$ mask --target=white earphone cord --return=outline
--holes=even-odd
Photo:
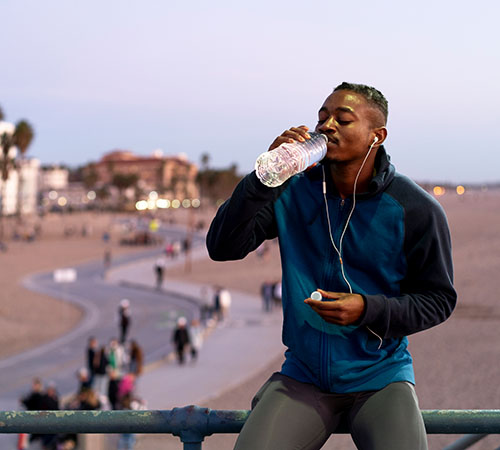
[[[340,263],[342,276],[349,289],[349,291],[352,295],[352,287],[345,275],[342,256],[342,245],[345,234],[353,213],[356,206],[356,189],[359,176],[363,168],[374,145],[379,139],[375,139],[371,144],[359,169],[355,178],[353,189],[353,204],[340,238],[339,243],[339,249],[335,244],[332,234],[326,192],[326,178],[324,166],[322,166],[323,182],[323,194],[325,205],[328,227],[329,234],[331,242],[337,254],[338,254]],[[379,350],[383,342],[382,338],[367,326],[366,328],[380,340]]]

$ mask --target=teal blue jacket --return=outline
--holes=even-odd
[[[354,292],[362,295],[365,302],[365,312],[356,324],[348,326],[329,324],[322,319],[303,301],[317,288],[337,292],[350,292],[342,276],[339,258],[330,241],[322,188],[322,167],[318,166],[294,177],[278,188],[269,188],[261,184],[253,171],[240,182],[230,199],[222,205],[212,223],[207,238],[208,253],[214,260],[229,260],[242,259],[267,239],[278,237],[282,262],[283,342],[287,348],[282,373],[300,381],[314,384],[327,392],[345,393],[381,389],[391,382],[402,381],[415,382],[411,357],[407,348],[407,335],[435,326],[448,318],[456,305],[456,293],[454,289],[450,237],[446,217],[439,203],[409,179],[396,172],[382,146],[376,157],[376,174],[371,181],[368,192],[356,195],[356,207],[343,238],[342,253],[345,275]],[[328,170],[324,170],[327,175],[327,197],[332,235],[337,247],[352,205],[352,198],[342,200],[336,191]]]

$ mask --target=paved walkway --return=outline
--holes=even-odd
[[[264,314],[260,299],[254,296],[238,292],[231,292],[232,302],[228,318],[222,323],[211,329],[206,330],[208,335],[205,340],[197,361],[193,363],[188,360],[186,364],[180,367],[172,357],[150,365],[139,380],[138,394],[147,401],[147,409],[165,409],[192,404],[199,404],[219,395],[224,391],[244,382],[285,351],[281,341],[281,328],[282,318],[281,311]],[[154,289],[155,281],[152,269],[156,258],[152,258],[114,269],[109,275],[108,280],[112,283],[136,284]],[[167,278],[164,283],[164,290],[201,299],[203,289],[202,285],[182,283]],[[195,258],[208,257],[204,248],[196,252]]]

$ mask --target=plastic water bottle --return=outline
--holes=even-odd
[[[294,175],[303,171],[315,163],[321,161],[326,154],[327,148],[327,138],[324,134],[313,132],[308,132],[311,137],[303,142],[284,143],[274,150],[263,153],[257,158],[255,165],[256,174],[259,180],[265,185],[269,187],[275,187],[279,186]]]

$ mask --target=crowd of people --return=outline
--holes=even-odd
[[[85,364],[76,372],[77,386],[74,394],[61,400],[54,383],[50,382],[45,386],[40,378],[33,379],[31,391],[19,401],[28,410],[107,410],[144,409],[145,403],[137,396],[137,382],[144,370],[144,351],[135,339],[128,339],[132,321],[131,305],[129,299],[123,299],[119,302],[117,314],[118,337],[113,337],[106,342],[102,342],[95,336],[89,336],[85,351]],[[207,326],[212,326],[223,323],[228,316],[231,303],[231,294],[226,288],[216,285],[211,288],[212,295],[203,300],[200,319],[194,318],[190,322],[184,317],[178,317],[171,337],[177,361],[181,365],[187,361],[196,362],[203,344],[204,330]],[[72,449],[77,446],[78,436],[74,434],[62,435],[19,435],[18,450],[27,449],[30,442],[37,440],[44,450]],[[133,449],[135,444],[135,437],[130,434],[120,435],[118,449]]]
[[[131,321],[130,316],[129,301],[124,299],[119,304],[119,323],[120,339],[112,337],[107,344],[100,344],[99,340],[94,336],[89,337],[87,346],[85,350],[85,365],[76,372],[77,386],[75,394],[63,401],[60,400],[54,383],[48,383],[46,389],[39,377],[33,380],[31,392],[19,400],[27,410],[106,410],[145,409],[145,403],[137,395],[137,381],[143,371],[144,363],[144,354],[142,348],[135,339],[126,340]],[[29,443],[38,440],[44,450],[50,450],[71,449],[76,447],[78,440],[78,436],[74,434],[62,435],[19,435],[18,450],[28,448]],[[131,434],[123,434],[119,436],[118,449],[130,449],[134,447],[135,437]]]

